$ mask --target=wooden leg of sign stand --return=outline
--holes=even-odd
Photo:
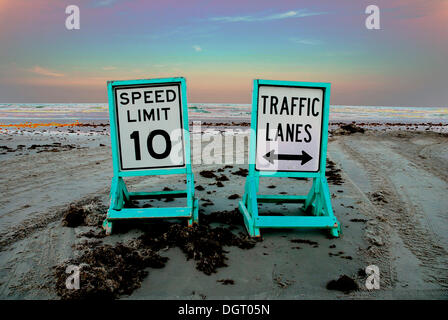
[[[189,191],[187,195],[187,202],[189,207],[192,207],[192,213],[191,217],[188,221],[188,226],[191,227],[199,222],[198,211],[199,204],[199,200],[195,198],[194,179],[194,177],[192,173],[188,173],[187,176],[187,190]]]
[[[110,194],[110,203],[109,208],[107,214],[107,218],[111,210],[120,211],[124,206],[125,202],[130,200],[129,193],[122,177],[114,177],[112,180]],[[111,234],[113,230],[113,222],[106,218],[103,222],[103,227],[105,230],[107,235]]]
[[[334,224],[333,228],[330,229],[330,234],[334,237],[338,237],[340,236],[342,232],[342,228],[340,223],[334,215],[334,214],[331,203],[330,195],[330,191],[328,185],[327,179],[325,177],[321,178],[321,184],[323,192],[322,191],[323,197],[323,203],[324,211],[327,215],[333,219],[334,219]]]
[[[110,199],[110,204],[107,216],[103,223],[103,227],[108,235],[112,233],[114,220],[135,219],[164,218],[188,218],[188,225],[192,226],[198,222],[198,213],[199,201],[195,198],[194,191],[194,181],[192,173],[187,173],[187,189],[179,191],[134,192],[129,192],[126,187],[124,180],[120,177],[114,177],[111,184]],[[135,199],[155,199],[165,198],[168,196],[178,198],[187,198],[187,207],[145,208],[125,208],[125,203]]]
[[[256,192],[257,188],[254,177],[246,179],[245,192],[241,201],[239,201],[239,209],[243,216],[246,228],[248,232],[251,237],[260,237],[260,228],[255,226],[255,222],[258,217],[257,190]]]
[[[330,194],[328,183],[325,177],[319,177],[317,178],[313,178],[313,185],[305,201],[303,209],[306,212],[310,210],[314,216],[328,217],[333,224],[329,226],[330,234],[334,237],[340,237],[342,228],[340,224],[334,215],[331,203]]]
[[[328,229],[333,237],[339,237],[341,232],[340,224],[334,215],[331,204],[328,184],[325,177],[313,178],[313,185],[307,196],[299,195],[257,195],[258,185],[258,180],[253,177],[248,177],[246,181],[244,197],[239,202],[239,209],[243,216],[245,225],[248,232],[251,237],[260,237],[260,228],[319,228]],[[259,216],[258,209],[258,202],[277,202],[304,203],[303,211],[309,212],[312,216]]]

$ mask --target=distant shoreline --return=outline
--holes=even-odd
[[[38,123],[46,123],[53,122],[65,124],[74,122],[99,124],[108,123],[109,113],[107,104],[0,104],[0,125],[19,124],[27,122]],[[334,124],[343,123],[368,123],[375,126],[387,124],[394,125],[414,125],[418,124],[439,125],[448,124],[448,107],[423,107],[419,108],[401,107],[347,106],[330,106],[330,123]],[[251,119],[251,104],[199,104],[193,103],[188,105],[190,121],[197,121],[218,126],[247,126]]]

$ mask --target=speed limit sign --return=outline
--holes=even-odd
[[[191,166],[190,141],[185,79],[181,77],[173,78],[111,81],[107,84],[108,89],[111,143],[113,168],[114,174],[112,180],[110,192],[110,205],[103,226],[107,234],[112,233],[113,226],[117,221],[129,219],[184,218],[188,220],[188,226],[198,223],[198,213],[199,201],[195,196],[194,177]],[[167,190],[166,185],[163,190],[141,191],[131,191],[126,187],[125,177],[168,175],[180,175],[185,175],[185,187],[180,190]],[[133,200],[151,200],[165,198],[185,198],[184,206],[177,202],[175,206],[165,206],[135,207]]]
[[[165,83],[144,83],[135,85],[131,84],[113,86],[114,111],[120,168],[122,170],[145,170],[169,168],[179,168],[185,166],[185,154],[182,97],[181,82],[167,82]]]

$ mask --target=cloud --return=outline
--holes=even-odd
[[[198,45],[194,45],[193,48],[196,52],[201,52],[202,50],[202,48]]]
[[[292,11],[293,10],[282,13],[261,16],[259,15],[233,16],[213,17],[209,19],[210,21],[227,22],[253,22],[268,21],[285,19],[292,18],[300,18],[310,16],[326,14],[325,12],[313,12],[306,10],[298,10]]]
[[[309,39],[291,38],[289,40],[294,43],[305,45],[318,45],[322,44],[322,41],[318,40]]]
[[[48,69],[47,69],[37,65],[32,68],[27,71],[29,71],[36,74],[52,77],[63,77],[64,75],[65,74],[58,73]]]
[[[106,66],[102,68],[103,70],[108,71],[118,69],[116,67],[112,66]]]

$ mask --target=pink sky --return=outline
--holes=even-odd
[[[256,78],[287,80],[332,82],[332,104],[361,105],[447,106],[448,54],[448,1],[437,0],[419,1],[375,1],[380,10],[381,30],[367,30],[365,26],[365,9],[372,1],[204,1],[151,1],[105,0],[100,1],[18,0],[12,1],[0,0],[0,102],[106,102],[106,80],[180,76],[187,77],[189,102],[213,102],[250,103],[252,80]],[[81,12],[81,29],[68,31],[65,27],[65,7],[72,4],[78,5]]]

